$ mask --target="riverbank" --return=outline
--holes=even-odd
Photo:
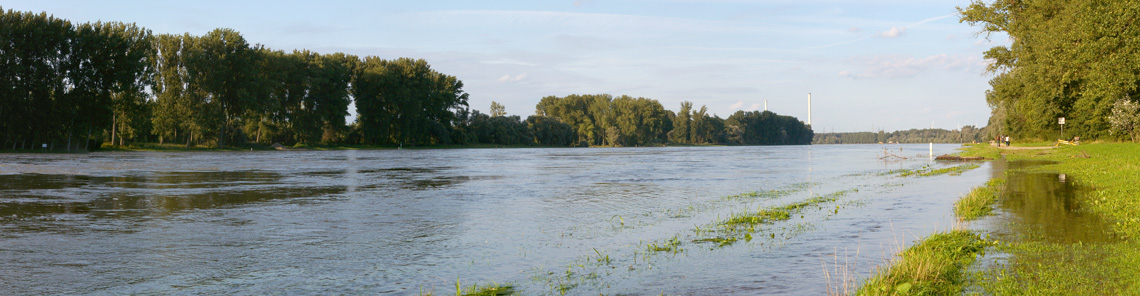
[[[1140,270],[1135,268],[1140,262],[1140,201],[1134,196],[1140,189],[1140,145],[1128,143],[1104,143],[1041,149],[1010,149],[981,145],[968,145],[960,155],[989,157],[1002,161],[1032,161],[1034,165],[1023,168],[1010,167],[1002,176],[996,176],[988,185],[974,191],[996,191],[996,204],[1026,202],[1013,197],[1025,194],[1017,190],[1044,191],[1048,194],[1059,194],[1057,188],[1041,183],[1028,183],[1020,188],[993,188],[992,184],[1005,182],[1004,178],[1021,178],[1026,175],[1045,175],[1073,193],[1029,206],[1059,206],[1070,215],[1086,218],[1075,221],[1100,221],[1074,228],[1086,233],[1049,234],[1041,225],[1031,225],[1044,219],[1057,219],[1061,217],[1039,217],[1027,219],[1014,213],[999,213],[1000,217],[980,218],[990,227],[975,232],[986,240],[946,240],[942,234],[933,235],[916,244],[880,272],[880,276],[867,280],[858,293],[862,295],[910,295],[916,292],[912,287],[942,287],[938,291],[959,294],[964,289],[971,293],[993,294],[1140,295]],[[929,279],[910,278],[900,281],[883,281],[882,277],[909,269],[907,261],[926,260],[927,264],[951,268],[945,273],[955,276]],[[962,250],[971,248],[980,242],[988,246],[981,254],[990,253],[992,258],[980,260],[968,268],[961,255]],[[971,210],[956,211],[961,220],[991,212],[990,203],[982,202]],[[931,255],[910,250],[931,249],[929,245],[941,246],[942,253]]]

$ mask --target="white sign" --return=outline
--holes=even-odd
[[[42,143],[42,148],[47,148],[48,144],[44,143],[43,145]]]
[[[1065,123],[1065,118],[1063,117],[1059,117],[1058,121],[1060,125],[1064,125]]]

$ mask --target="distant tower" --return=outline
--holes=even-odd
[[[768,100],[765,100],[764,103],[764,110],[767,111],[768,111]]]
[[[811,117],[811,93],[808,93],[808,116],[807,125],[809,125],[810,126],[812,122]]]

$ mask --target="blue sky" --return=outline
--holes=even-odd
[[[975,28],[958,22],[955,7],[969,5],[969,0],[942,1],[880,0],[858,1],[819,0],[753,1],[748,0],[606,1],[601,0],[517,1],[97,1],[7,0],[1,7],[21,11],[45,12],[74,22],[111,21],[133,22],[157,32],[202,34],[224,26],[239,31],[250,42],[281,50],[306,49],[324,53],[343,52],[363,56],[424,58],[437,70],[463,80],[472,108],[486,113],[493,100],[505,105],[508,113],[525,117],[534,113],[534,106],[543,96],[604,93],[658,99],[667,109],[676,110],[682,100],[708,106],[710,112],[726,117],[737,110],[763,110],[766,99],[769,110],[807,120],[807,95],[812,92],[812,121],[815,132],[886,131],[931,127],[955,129],[960,125],[985,126],[989,113],[984,93],[989,87],[982,52],[992,46],[1009,43],[1005,36],[977,37]]]

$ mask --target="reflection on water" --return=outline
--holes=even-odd
[[[511,281],[526,295],[556,293],[549,283],[575,284],[571,294],[822,294],[826,286],[820,264],[843,255],[862,263],[851,270],[867,270],[884,259],[896,237],[918,236],[947,227],[953,221],[950,204],[970,188],[985,181],[986,170],[955,176],[908,178],[879,175],[883,171],[937,164],[923,158],[886,162],[879,160],[882,145],[843,145],[800,147],[689,147],[601,149],[500,149],[171,153],[93,153],[85,155],[0,155],[0,259],[0,294],[32,295],[49,294],[415,294],[422,289],[439,293],[459,279],[465,284]],[[755,239],[720,248],[684,240],[677,255],[646,255],[647,243],[692,236],[695,226],[703,227],[733,214],[802,201],[813,197],[854,189],[839,202],[809,208],[788,221],[759,228]],[[752,198],[725,199],[742,193],[784,190],[786,194]],[[928,145],[913,145],[904,148],[925,155]],[[567,268],[591,263],[599,269],[588,271]],[[938,145],[939,153],[953,152],[957,145]],[[607,255],[604,267],[593,257]]]
[[[158,172],[142,175],[107,176],[30,174],[14,175],[0,175],[0,192],[3,196],[0,200],[0,219],[26,219],[32,217],[57,214],[88,214],[94,217],[120,217],[148,215],[191,209],[209,209],[270,200],[343,193],[344,187],[292,186],[280,183],[282,177],[277,173],[257,171],[223,171],[219,172]]]
[[[997,207],[1004,213],[1003,217],[1005,229],[998,230],[999,234],[1018,236],[1023,239],[1039,240],[1056,243],[1088,243],[1113,241],[1108,225],[1100,216],[1081,210],[1081,200],[1088,190],[1080,187],[1078,181],[1063,174],[1027,172],[1018,170],[1049,163],[1046,162],[1014,161],[1006,164],[1006,168],[999,167],[994,172],[1002,172],[1006,179],[1006,188]]]

